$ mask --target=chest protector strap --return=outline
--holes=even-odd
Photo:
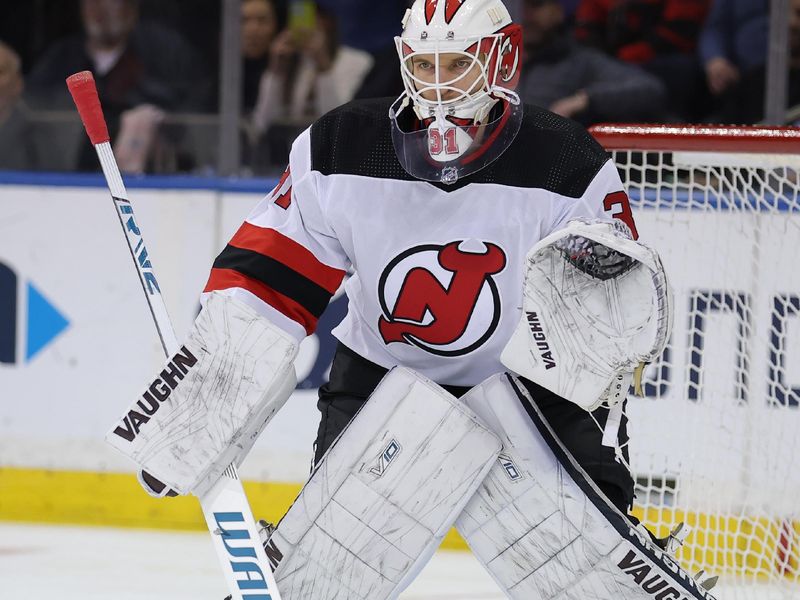
[[[424,566],[495,461],[500,449],[499,439],[482,425],[470,410],[442,388],[407,369],[395,368],[384,378],[362,408],[325,455],[266,545],[267,553],[278,565],[274,574],[284,600],[380,600],[397,597]]]
[[[461,398],[503,441],[503,449],[489,474],[456,522],[456,526],[478,559],[511,599],[528,600],[533,598],[567,600],[714,600],[712,596],[611,504],[557,439],[521,385],[510,376],[501,374],[490,378]]]

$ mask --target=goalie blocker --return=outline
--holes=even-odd
[[[296,341],[239,299],[216,292],[210,294],[184,345],[126,413],[105,439],[160,482],[182,494],[193,493],[200,496],[207,487],[214,483],[232,462],[239,463],[250,449],[264,427],[290,396],[297,383],[293,363],[298,350]]]

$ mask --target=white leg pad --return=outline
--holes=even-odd
[[[380,600],[397,597],[423,567],[495,461],[501,442],[460,402],[437,385],[406,369],[396,367],[386,376],[327,453],[267,544],[268,555],[280,561],[275,575],[283,600]]]
[[[489,474],[456,522],[456,526],[475,554],[509,598],[523,600],[713,600],[713,596],[697,584],[674,560],[659,549],[606,499],[555,436],[521,385],[508,375],[501,374],[490,378],[461,398],[503,441],[503,449]],[[530,416],[523,403],[528,403],[533,409]]]

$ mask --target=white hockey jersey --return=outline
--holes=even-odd
[[[451,187],[415,180],[399,165],[392,143],[387,99],[349,103],[323,117],[293,143],[288,168],[275,189],[256,207],[216,261],[205,291],[225,290],[246,300],[273,322],[299,339],[313,332],[318,319],[350,268],[354,272],[344,286],[350,303],[346,317],[333,332],[340,342],[366,359],[384,367],[404,365],[443,385],[471,386],[504,369],[499,358],[521,315],[524,256],[535,243],[574,217],[620,217],[635,231],[629,203],[616,169],[603,149],[578,125],[542,109],[526,106],[522,127],[514,142],[496,162]]]

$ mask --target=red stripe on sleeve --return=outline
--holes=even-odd
[[[273,229],[259,227],[245,222],[233,237],[229,244],[239,248],[253,251],[276,260],[325,289],[332,295],[336,292],[344,277],[347,272],[323,264],[308,249],[286,236]]]
[[[287,317],[303,326],[306,331],[307,335],[311,335],[317,327],[318,319],[298,303],[262,283],[249,278],[239,272],[228,269],[212,269],[208,282],[203,293],[234,288],[239,288],[249,291],[267,304]]]

